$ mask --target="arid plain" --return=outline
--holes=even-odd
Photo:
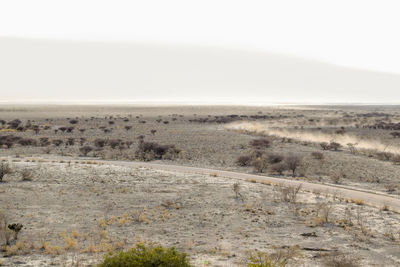
[[[251,255],[260,255],[289,266],[400,266],[400,211],[389,203],[357,198],[357,191],[400,202],[400,106],[280,106],[258,107],[236,106],[125,106],[112,105],[98,106],[39,105],[23,106],[3,105],[0,109],[0,223],[1,264],[5,266],[91,266],[100,263],[104,254],[130,248],[138,242],[173,247],[186,253],[194,266],[248,266]],[[328,186],[331,190],[306,190],[306,183]],[[340,189],[351,189],[355,196],[340,194]],[[234,178],[220,171],[244,173]],[[20,231],[7,227],[12,224],[24,226]],[[300,186],[289,185],[284,181],[298,181]]]

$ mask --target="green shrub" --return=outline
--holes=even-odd
[[[264,253],[260,252],[256,252],[258,253],[253,253],[250,257],[248,263],[248,267],[285,267],[286,265],[286,261],[284,260],[277,259],[273,259],[268,255]]]
[[[127,251],[122,251],[118,253],[106,255],[104,261],[97,267],[189,267],[191,266],[189,262],[186,258],[186,254],[176,251],[175,248],[164,248],[160,246],[154,247],[147,247],[143,244],[139,244],[135,247]]]

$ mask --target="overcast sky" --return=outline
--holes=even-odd
[[[77,0],[60,1],[52,0],[20,1],[14,0],[10,1],[2,0],[0,6],[0,41],[12,37],[18,37],[26,39],[34,39],[90,41],[112,41],[116,43],[131,43],[165,45],[184,45],[213,47],[221,49],[227,48],[239,51],[265,52],[316,60],[345,67],[400,74],[400,37],[399,33],[400,17],[400,0],[337,0],[333,1],[313,0],[246,1],[224,0],[212,0],[192,1],[188,0],[104,1],[99,0],[89,1]],[[3,85],[1,90],[11,84]]]

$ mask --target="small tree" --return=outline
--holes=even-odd
[[[335,151],[336,151],[342,146],[338,143],[333,141],[331,141],[329,145],[329,147]]]
[[[8,229],[12,230],[14,233],[14,239],[17,240],[19,232],[22,230],[23,226],[22,224],[17,223],[15,224],[16,223],[8,225]]]
[[[268,165],[268,159],[266,157],[262,156],[253,160],[252,163],[251,163],[255,170],[256,171],[262,173],[267,169]]]
[[[288,169],[292,171],[292,176],[294,179],[295,175],[296,169],[301,165],[302,159],[300,156],[296,155],[291,155],[287,157],[285,161],[286,164]]]

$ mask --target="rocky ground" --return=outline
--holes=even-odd
[[[250,181],[234,181],[222,177],[191,175],[138,168],[131,168],[94,164],[41,160],[37,157],[33,163],[24,159],[11,165],[15,172],[5,177],[5,182],[0,184],[0,200],[2,211],[9,223],[20,223],[25,226],[18,236],[2,254],[1,262],[5,266],[45,266],[50,265],[63,266],[84,266],[98,263],[104,253],[132,246],[137,242],[156,243],[166,246],[174,246],[189,254],[192,263],[196,266],[245,266],[249,253],[260,251],[287,259],[290,266],[332,266],[333,261],[351,262],[360,266],[398,266],[400,262],[399,246],[400,242],[400,215],[392,212],[347,202],[324,194],[299,192],[296,196],[279,187]],[[22,181],[22,173],[27,169],[31,170],[29,177]]]

